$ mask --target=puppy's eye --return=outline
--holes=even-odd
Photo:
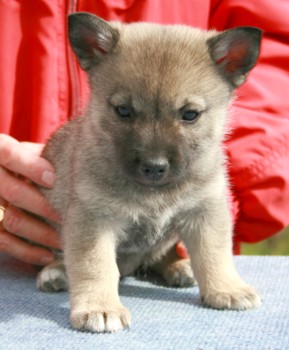
[[[200,114],[201,113],[195,110],[185,110],[187,111],[182,111],[182,120],[189,122],[193,122],[194,121],[199,117]]]
[[[115,109],[116,113],[121,117],[123,118],[127,118],[131,117],[131,111],[129,107],[123,106],[116,106]]]

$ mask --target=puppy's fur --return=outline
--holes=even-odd
[[[60,229],[63,242],[64,264],[61,260],[41,271],[37,282],[40,289],[50,291],[70,288],[71,321],[74,328],[93,332],[114,331],[127,327],[130,323],[130,313],[119,301],[118,288],[119,275],[132,274],[139,266],[150,266],[162,274],[169,284],[188,285],[194,282],[187,260],[179,260],[174,252],[174,245],[180,238],[184,241],[189,252],[192,269],[205,304],[215,308],[244,309],[260,306],[261,300],[255,290],[243,282],[235,270],[232,259],[232,226],[226,196],[227,181],[222,143],[226,130],[227,108],[235,88],[242,84],[258,58],[261,33],[258,29],[243,27],[221,33],[203,31],[184,26],[164,26],[141,23],[126,25],[108,22],[87,13],[78,13],[69,17],[69,32],[71,44],[83,69],[87,71],[91,89],[90,104],[84,116],[70,122],[58,130],[48,143],[43,155],[56,167],[57,178],[53,190],[42,190],[64,219]]]

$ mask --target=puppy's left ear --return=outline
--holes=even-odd
[[[119,39],[119,31],[111,26],[109,23],[94,15],[83,12],[79,12],[69,16],[69,37],[72,47],[78,58],[80,64],[84,70],[89,70],[94,65],[101,61],[105,55],[113,51]]]
[[[259,56],[262,33],[260,29],[253,27],[239,27],[234,29],[228,30],[207,40],[207,44],[209,48],[209,52],[217,68],[223,77],[234,87],[240,86],[245,80],[250,70],[254,67]]]

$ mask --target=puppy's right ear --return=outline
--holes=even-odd
[[[116,28],[111,27],[109,23],[94,15],[83,12],[79,12],[69,16],[69,36],[72,48],[77,56],[81,66],[84,70],[88,70],[102,59],[104,55],[113,51],[119,39],[119,32]]]

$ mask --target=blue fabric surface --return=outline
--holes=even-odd
[[[131,329],[112,334],[91,334],[72,330],[69,323],[69,313],[68,294],[64,292],[56,294],[48,294],[37,291],[35,285],[36,270],[1,254],[0,256],[0,349],[26,350],[41,349],[101,349],[108,350],[125,349],[129,350],[154,349],[226,350],[261,349],[289,349],[289,257],[235,257],[237,268],[246,281],[254,285],[263,294],[263,304],[260,309],[247,311],[219,311],[204,307],[200,301],[198,288],[174,289],[155,284],[151,281],[128,278],[121,281],[120,286],[121,300],[132,312],[132,324]]]

